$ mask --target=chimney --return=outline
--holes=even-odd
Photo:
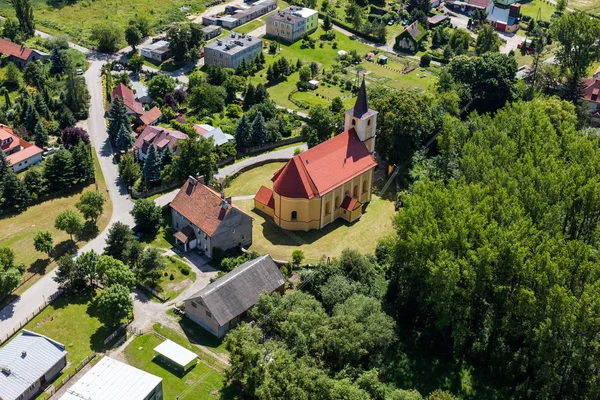
[[[197,180],[192,176],[189,176],[188,179],[189,183],[193,186],[195,186],[197,184]]]
[[[205,176],[199,176],[197,179],[198,182],[203,185],[205,184],[204,177]]]
[[[225,198],[224,191],[223,191],[219,194],[221,195],[221,199],[224,200]]]
[[[26,351],[22,351],[21,355],[22,353],[22,358],[25,358],[27,356],[27,352]]]
[[[232,205],[232,197],[228,197],[224,200],[230,205]]]

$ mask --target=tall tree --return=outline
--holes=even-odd
[[[35,35],[35,23],[34,19],[33,8],[30,0],[9,0],[15,10],[16,17],[19,22],[20,29],[25,38],[26,39]]]
[[[29,168],[25,175],[23,182],[27,191],[28,191],[32,198],[36,199],[45,192],[47,187],[46,182],[44,178],[42,169],[38,167],[32,167],[34,168]]]
[[[160,251],[156,248],[150,246],[145,249],[140,261],[140,265],[137,271],[138,279],[144,284],[151,287],[156,287],[159,281],[163,271],[168,267]]]
[[[126,28],[125,33],[125,37],[126,41],[132,48],[134,52],[136,51],[136,47],[141,41],[143,37],[141,32],[140,31],[137,26],[131,25],[130,25]]]
[[[481,55],[487,52],[499,52],[501,42],[497,34],[491,25],[485,24],[482,29],[478,33],[475,48],[477,55]]]
[[[140,178],[141,174],[140,167],[131,154],[127,153],[120,158],[119,165],[119,175],[128,187],[130,187]]]
[[[30,201],[30,195],[21,179],[20,180],[12,170],[7,174],[5,175],[2,181],[2,206],[6,208],[13,207],[20,211],[27,209]]]
[[[84,226],[84,221],[81,215],[76,211],[71,209],[67,209],[63,211],[56,217],[54,225],[56,229],[65,231],[70,236],[70,240],[73,241],[73,236],[81,232]]]
[[[71,153],[65,149],[59,149],[53,156],[46,159],[43,164],[44,170],[44,178],[47,183],[49,192],[54,192],[71,186],[74,182],[74,168],[73,159]]]
[[[115,327],[125,318],[129,316],[133,310],[133,302],[129,295],[129,290],[127,287],[120,284],[114,284],[103,290],[98,300],[99,314],[100,319],[107,327]]]
[[[145,181],[156,181],[160,179],[161,163],[161,159],[160,155],[153,144],[151,144],[148,150],[146,157],[144,161],[143,172],[143,177]]]
[[[95,191],[87,191],[82,194],[79,201],[76,204],[77,209],[81,212],[84,218],[91,220],[91,222],[95,224],[98,218],[103,212],[105,200],[103,196],[99,193]]]
[[[242,118],[240,119],[236,128],[235,135],[236,142],[239,148],[248,148],[252,146],[252,130],[251,126],[246,117],[246,115],[242,115]]]
[[[138,228],[145,232],[151,233],[155,233],[159,228],[162,220],[161,215],[162,215],[161,208],[151,200],[147,199],[140,199],[135,203],[131,213]]]
[[[73,175],[75,180],[79,182],[86,182],[94,179],[94,165],[91,153],[91,149],[88,145],[87,147],[81,139],[71,150],[73,165],[77,167],[74,168]]]
[[[200,137],[199,139],[191,138],[181,141],[179,145],[180,154],[174,158],[173,165],[173,177],[175,181],[182,182],[190,176],[204,176],[207,183],[211,179],[213,175],[217,170],[217,155],[214,149],[213,141]]]
[[[130,227],[121,222],[115,222],[109,229],[106,241],[106,246],[104,249],[105,254],[120,260],[123,260],[123,253],[129,241],[135,241],[136,239]]]
[[[37,121],[37,122],[34,129],[34,139],[35,145],[42,148],[47,146],[49,142],[48,132],[42,120],[41,119]]]
[[[81,141],[86,145],[90,144],[89,136],[86,130],[82,128],[78,127],[70,127],[62,130],[61,136],[62,140],[62,143],[65,148],[70,149],[75,146]]]
[[[86,119],[88,116],[89,104],[90,96],[84,78],[76,74],[75,70],[72,67],[67,73],[66,86],[65,103],[69,108],[77,119]]]
[[[25,265],[22,263],[16,264],[14,251],[8,247],[0,247],[0,296],[5,296],[18,286],[21,280],[21,276],[25,271]]]
[[[115,146],[118,151],[127,151],[133,147],[134,142],[132,136],[130,127],[122,124],[117,134]]]
[[[50,259],[51,254],[54,248],[53,241],[53,237],[51,232],[47,231],[38,231],[34,238],[34,246],[35,250],[47,254]]]
[[[130,126],[129,119],[126,113],[126,109],[123,102],[121,98],[117,96],[113,101],[110,108],[108,112],[108,135],[110,140],[113,145],[115,144],[120,131],[123,126],[128,127]]]
[[[255,146],[261,146],[267,143],[268,138],[268,134],[267,127],[261,112],[258,112],[252,124],[252,141]]]
[[[337,128],[337,122],[330,110],[320,105],[311,107],[309,111],[310,122],[309,125],[313,130],[314,134],[309,139],[309,146],[312,147],[329,139]]]

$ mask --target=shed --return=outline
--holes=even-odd
[[[169,364],[175,366],[175,368],[184,371],[186,371],[196,365],[197,359],[197,355],[189,350],[179,345],[172,341],[167,339],[159,345],[154,348],[155,353],[155,357],[160,357]]]
[[[387,56],[381,55],[378,58],[378,62],[381,64],[387,64],[388,58]]]
[[[310,80],[309,79],[308,84],[309,89],[314,90],[318,88],[319,86],[319,81],[317,80]]]

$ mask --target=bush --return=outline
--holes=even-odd
[[[430,55],[426,53],[421,57],[420,64],[421,67],[429,67],[431,62],[431,57]]]
[[[188,276],[191,272],[191,268],[187,265],[183,264],[179,264],[179,270],[183,275]]]
[[[174,280],[175,279],[173,274],[171,273],[169,278],[170,280]]]
[[[302,150],[299,148],[295,148],[294,151],[294,156],[298,155],[302,153]]]

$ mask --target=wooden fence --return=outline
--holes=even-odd
[[[61,381],[56,384],[51,385],[47,387],[44,391],[38,398],[38,400],[47,400],[59,390],[74,376],[91,361],[97,357],[97,353],[93,352],[85,358],[76,368],[73,372],[63,377]]]

